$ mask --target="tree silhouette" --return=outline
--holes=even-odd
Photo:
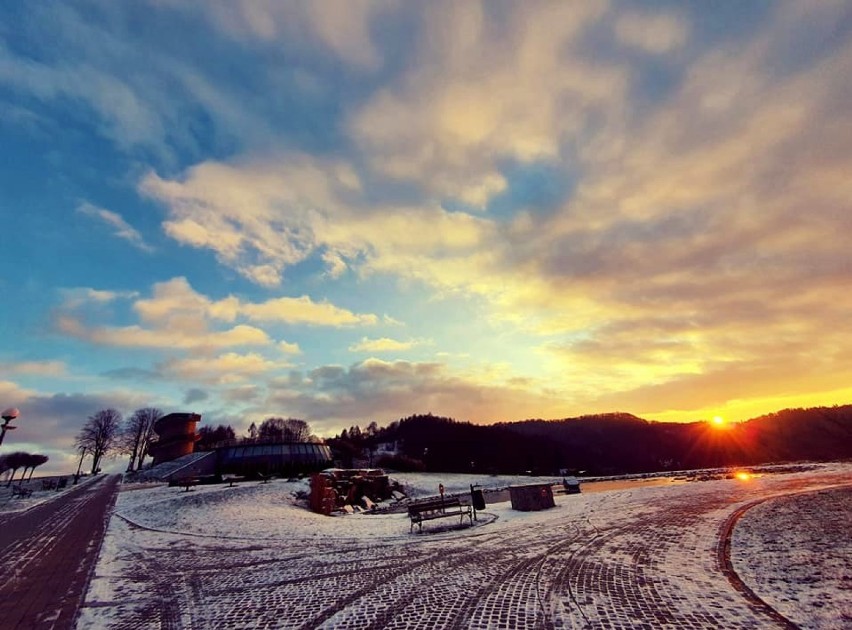
[[[308,442],[311,436],[311,430],[309,424],[303,420],[291,418],[287,419],[272,417],[263,421],[258,430],[258,437],[262,440],[281,442]]]
[[[49,457],[45,455],[39,454],[33,454],[28,456],[28,459],[24,470],[24,474],[26,474],[26,467],[30,468],[29,476],[27,480],[31,480],[34,470],[48,461]]]
[[[86,448],[87,452],[91,453],[93,458],[92,469],[92,475],[98,472],[101,459],[111,451],[117,445],[121,432],[122,415],[116,409],[104,409],[89,417],[76,439],[75,443],[78,448]]]
[[[141,468],[147,453],[153,430],[154,423],[164,415],[158,408],[147,407],[136,410],[128,420],[121,437],[122,447],[124,451],[130,454],[130,460],[127,470],[128,472]]]
[[[199,439],[196,443],[195,450],[204,450],[214,448],[224,442],[229,442],[236,439],[236,435],[233,429],[230,425],[220,425],[216,427],[205,425],[198,429]]]

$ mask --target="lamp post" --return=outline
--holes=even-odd
[[[3,423],[0,427],[0,444],[2,444],[6,431],[17,428],[15,426],[11,426],[10,422],[18,417],[20,412],[17,408],[7,408],[2,413]]]

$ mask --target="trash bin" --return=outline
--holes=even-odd
[[[486,506],[483,492],[481,488],[477,488],[471,487],[471,499],[474,509],[479,510],[483,510]]]

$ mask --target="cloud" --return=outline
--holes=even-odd
[[[189,388],[186,392],[183,400],[184,404],[190,404],[203,401],[209,399],[209,394],[204,390],[197,388]]]
[[[403,361],[386,362],[376,359],[369,359],[347,367],[329,365],[314,369],[304,375],[295,374],[286,379],[271,384],[268,397],[259,409],[266,411],[286,409],[289,414],[309,419],[316,430],[323,431],[335,430],[349,423],[371,418],[389,421],[415,413],[431,411],[464,420],[483,422],[526,418],[533,407],[556,418],[565,409],[564,403],[551,393],[528,382],[521,385],[508,379],[496,379],[492,373],[469,374],[455,373],[440,363],[419,363]]]
[[[77,208],[78,213],[95,218],[113,228],[113,234],[118,237],[129,242],[136,248],[148,253],[152,253],[155,249],[147,243],[136,229],[132,227],[117,213],[95,206],[88,202],[82,202]]]
[[[321,326],[331,326],[335,327],[357,325],[373,325],[379,320],[375,314],[356,314],[326,302],[317,303],[305,295],[298,298],[274,298],[262,303],[243,303],[238,308],[238,312],[253,321],[262,322],[279,321],[294,324],[303,324]]]
[[[277,45],[284,45],[296,42],[302,50],[309,49],[317,43],[345,63],[368,70],[377,68],[381,62],[381,56],[371,37],[371,23],[389,8],[393,8],[396,3],[370,0],[326,0],[322,3],[301,5],[283,5],[273,0],[240,0],[236,2],[225,0],[198,3],[203,9],[202,15],[208,15],[222,31],[231,36],[247,42],[255,42],[259,40]]]
[[[195,247],[212,249],[222,263],[232,266],[249,279],[264,286],[274,286],[280,282],[280,273],[285,267],[304,261],[316,245],[313,223],[316,211],[339,206],[336,200],[359,186],[358,181],[350,166],[341,161],[316,161],[304,155],[293,155],[281,160],[251,160],[233,165],[209,162],[194,166],[181,181],[163,179],[151,172],[140,183],[140,192],[168,205],[171,214],[163,226],[166,234],[177,241]]]
[[[249,323],[239,323],[229,328],[220,328],[222,322],[232,323],[239,317],[254,323],[280,323],[339,327],[376,324],[378,317],[372,314],[357,314],[327,302],[315,302],[307,296],[296,298],[274,298],[264,302],[243,302],[232,296],[215,301],[195,291],[184,277],[154,284],[151,297],[135,299],[133,308],[141,323],[127,326],[88,325],[77,312],[86,305],[86,291],[76,291],[54,318],[55,327],[60,333],[96,344],[143,348],[166,348],[199,351],[207,351],[240,346],[269,346],[276,342],[262,329]],[[300,351],[298,345],[281,340],[278,344],[282,351],[293,354]],[[103,293],[94,292],[92,301],[99,304],[102,300]]]
[[[279,349],[285,354],[301,354],[301,349],[297,343],[292,343],[284,341],[280,341],[278,345]]]
[[[140,191],[165,204],[170,215],[164,225],[167,234],[185,245],[214,250],[220,261],[262,286],[276,285],[285,269],[318,255],[329,266],[331,275],[339,276],[346,265],[364,272],[386,272],[420,276],[431,282],[443,282],[440,276],[451,270],[461,274],[466,266],[478,264],[475,259],[490,256],[479,251],[495,236],[492,222],[463,212],[451,212],[437,206],[423,207],[384,206],[371,203],[357,185],[351,166],[343,162],[331,162],[286,154],[234,164],[206,163],[194,167],[181,180],[165,180],[151,173],[140,183]],[[446,261],[445,270],[435,267],[435,259]],[[255,312],[266,313],[270,308],[257,306]],[[292,303],[292,298],[281,302],[282,309]]]
[[[63,299],[63,308],[75,309],[88,305],[102,305],[110,303],[120,299],[132,299],[138,297],[138,292],[134,291],[115,291],[101,290],[83,287],[73,288],[59,289]]]
[[[374,339],[363,337],[360,341],[348,347],[350,352],[391,352],[408,350],[428,342],[423,340],[415,339],[405,341],[401,341],[385,337]]]
[[[256,353],[241,354],[230,352],[213,357],[193,357],[169,360],[160,365],[159,369],[175,378],[185,380],[218,384],[238,383],[274,370],[290,367],[287,363],[272,361]]]
[[[241,324],[226,330],[214,332],[204,330],[192,331],[147,329],[136,325],[119,327],[106,326],[90,328],[72,316],[65,315],[56,317],[55,322],[58,332],[96,344],[124,347],[150,348],[209,349],[256,345],[269,345],[272,341],[265,332],[255,327]]]
[[[222,265],[262,288],[312,286],[311,293],[203,296],[182,277],[159,283],[146,295],[78,289],[68,294],[56,322],[66,335],[98,344],[168,350],[176,366],[207,380],[222,376],[201,371],[200,357],[249,356],[248,348],[266,361],[299,348],[275,334],[284,326],[363,327],[390,323],[389,317],[355,311],[324,299],[315,288],[325,282],[342,296],[350,282],[367,291],[372,282],[426,300],[450,297],[464,303],[478,334],[500,340],[523,371],[547,374],[529,384],[503,377],[513,393],[503,400],[511,411],[522,401],[557,411],[552,391],[573,408],[634,404],[655,411],[669,395],[679,409],[733,401],[766,395],[772,382],[791,391],[841,391],[835,376],[847,374],[850,268],[852,137],[848,120],[849,86],[836,78],[852,75],[852,52],[847,31],[849,4],[825,2],[813,7],[792,3],[712,15],[720,29],[709,28],[705,10],[680,5],[676,14],[603,2],[494,4],[485,3],[357,4],[340,13],[270,3],[159,3],[149,7],[153,26],[166,18],[203,52],[197,62],[130,31],[110,32],[121,11],[86,20],[72,8],[40,9],[22,22],[21,42],[48,28],[41,50],[0,46],[0,82],[23,108],[18,118],[63,120],[100,134],[152,170],[137,180],[139,194],[163,206],[163,232],[177,244],[211,252]],[[311,372],[304,382],[274,382],[275,395],[313,412],[346,413],[331,397],[336,382],[356,410],[396,413],[405,403],[453,405],[444,391],[479,401],[483,381],[441,365],[366,363]],[[134,230],[121,216],[88,204],[83,211],[133,242]],[[528,192],[533,170],[560,184],[551,199]],[[363,337],[364,347],[409,343],[383,337]],[[263,399],[264,384],[228,394]],[[231,73],[241,63],[252,64],[253,72]],[[376,396],[375,408],[354,395]],[[131,299],[130,321],[119,300]],[[802,366],[798,383],[788,365]]]
[[[374,168],[389,178],[414,182],[436,197],[455,199],[476,207],[485,207],[489,200],[509,186],[500,164],[513,159],[526,164],[538,160],[558,161],[565,143],[581,140],[585,121],[619,108],[627,88],[626,72],[615,64],[588,56],[581,48],[581,35],[605,14],[605,2],[577,3],[523,3],[499,12],[486,10],[487,5],[472,3],[435,3],[424,5],[423,28],[413,43],[415,60],[408,72],[380,90],[349,118],[349,131]]]
[[[181,321],[197,325],[201,319],[231,322],[238,318],[244,318],[255,323],[265,323],[274,322],[291,324],[342,327],[356,325],[373,325],[379,320],[375,314],[358,314],[325,301],[316,302],[308,296],[271,298],[263,302],[244,301],[232,296],[215,301],[195,291],[184,277],[177,277],[168,281],[154,284],[152,298],[136,300],[134,309],[143,321],[151,325],[175,327]]]
[[[615,28],[616,36],[619,42],[627,46],[635,48],[648,53],[661,54],[669,52],[684,45],[688,34],[688,29],[683,19],[671,14],[656,14],[632,12],[625,12],[616,17]]]

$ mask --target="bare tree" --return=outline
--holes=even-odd
[[[309,424],[303,420],[291,418],[285,419],[272,417],[263,421],[258,430],[258,437],[263,440],[294,442],[307,442],[311,436],[311,432]]]
[[[87,452],[91,453],[93,458],[92,469],[92,475],[98,472],[101,459],[117,446],[118,440],[121,434],[122,414],[114,409],[99,410],[94,416],[90,416],[78,435],[75,443],[78,448],[86,448]]]
[[[164,415],[159,409],[147,407],[136,410],[132,416],[127,420],[126,425],[121,437],[123,451],[131,455],[127,471],[131,471],[141,468],[152,436],[154,423]]]

